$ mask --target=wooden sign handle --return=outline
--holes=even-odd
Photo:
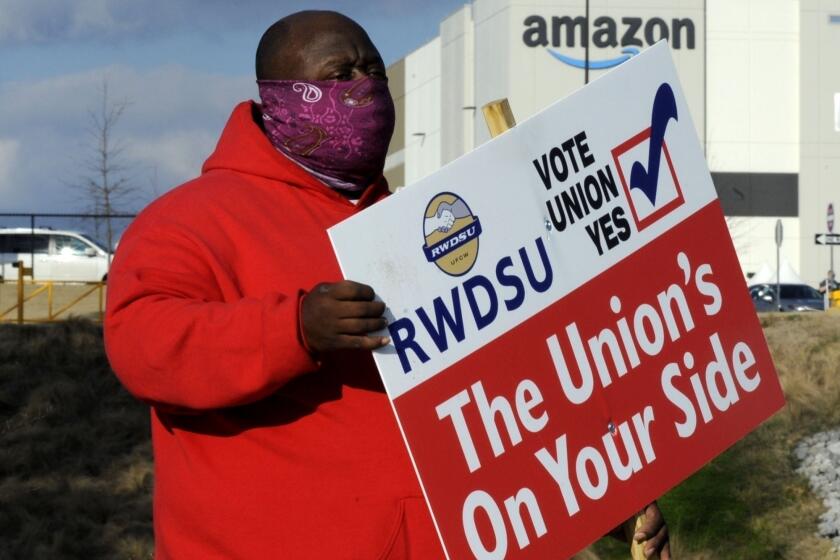
[[[503,98],[486,103],[482,108],[482,111],[491,136],[496,137],[516,125],[515,119],[513,115],[507,98]]]
[[[644,511],[638,513],[632,518],[624,522],[623,527],[625,535],[631,547],[630,551],[632,560],[659,560],[660,557],[658,553],[653,554],[649,559],[645,557],[644,552],[646,541],[637,542],[632,538],[635,534],[642,526],[644,521],[645,515]]]
[[[503,98],[487,103],[481,108],[491,136],[495,137],[512,128],[517,124],[513,115],[507,98]],[[632,560],[650,560],[644,557],[644,542],[638,543],[633,540],[633,536],[643,523],[644,517],[643,511],[624,523],[623,527],[628,540],[631,544],[631,556]],[[658,554],[651,557],[655,560],[658,560]]]

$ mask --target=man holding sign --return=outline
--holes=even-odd
[[[243,103],[235,109],[200,178],[175,189],[145,209],[124,235],[110,275],[105,334],[109,359],[126,388],[151,405],[155,463],[156,558],[438,558],[444,555],[387,397],[369,351],[391,346],[383,334],[385,305],[368,285],[343,280],[325,230],[381,200],[388,191],[381,173],[394,122],[394,111],[381,58],[361,26],[334,12],[300,12],[278,21],[262,36],[256,62],[262,104]],[[657,506],[650,506],[639,536],[668,558],[667,532]],[[433,231],[443,234],[465,215],[459,204],[450,204],[435,215]]]

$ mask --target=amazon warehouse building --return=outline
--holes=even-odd
[[[827,231],[827,204],[840,204],[840,0],[474,0],[441,21],[438,36],[389,67],[390,85],[397,109],[397,126],[386,164],[386,174],[393,188],[410,184],[490,139],[480,108],[489,101],[507,97],[516,120],[523,120],[586,84],[586,46],[589,42],[589,81],[596,78],[660,39],[667,39],[746,276],[750,277],[766,266],[776,269],[775,223],[780,219],[783,225],[782,256],[806,282],[816,286],[830,265],[829,247],[815,245],[814,235]]]

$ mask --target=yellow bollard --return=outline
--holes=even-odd
[[[505,97],[488,103],[483,106],[482,111],[491,136],[495,137],[515,126],[516,122],[508,101]],[[624,528],[625,534],[631,545],[631,556],[632,560],[649,560],[644,555],[644,548],[645,542],[638,543],[633,540],[633,536],[643,523],[644,517],[644,512],[640,512],[624,523]],[[657,560],[660,556],[656,553],[651,559]]]
[[[835,290],[829,293],[829,308],[840,308],[840,290]]]
[[[32,267],[25,267],[23,261],[17,261],[14,266],[18,269],[17,296],[17,324],[24,324],[24,276],[28,275],[32,278],[33,271]]]
[[[17,290],[17,324],[23,324],[24,314],[24,265],[23,261],[18,261],[17,264],[18,273]]]

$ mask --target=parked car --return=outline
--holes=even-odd
[[[817,290],[805,284],[783,284],[780,287],[782,311],[816,311],[825,309],[824,296]],[[757,311],[775,311],[779,309],[776,299],[776,284],[765,284],[750,285],[749,292]]]
[[[33,266],[34,280],[53,280],[85,282],[106,280],[109,262],[112,257],[102,246],[90,238],[78,232],[36,228],[0,228],[0,275],[5,280],[17,280],[19,271],[14,264],[21,260],[26,267]]]

